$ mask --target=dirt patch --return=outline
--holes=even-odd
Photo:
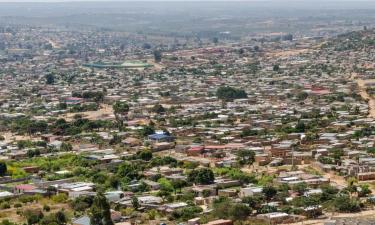
[[[369,109],[369,114],[368,116],[372,118],[375,118],[375,99],[367,93],[366,88],[366,84],[371,82],[372,84],[375,80],[366,80],[360,79],[356,73],[352,73],[351,77],[351,81],[352,80],[356,81],[359,89],[359,93],[363,99],[367,100],[368,101]]]

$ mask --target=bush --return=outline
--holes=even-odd
[[[23,216],[27,219],[27,223],[30,225],[34,224],[38,224],[39,222],[44,216],[42,212],[38,210],[26,210],[23,212]]]
[[[14,208],[21,208],[22,206],[22,204],[18,202],[14,204]]]
[[[11,222],[10,221],[6,219],[7,220],[3,220],[0,224],[1,225],[17,225],[15,223]]]
[[[226,100],[230,100],[242,98],[247,98],[247,93],[243,90],[230,87],[226,86],[227,87],[221,87],[217,89],[216,96],[220,99]]]
[[[337,211],[342,212],[357,212],[361,210],[360,202],[356,199],[353,199],[351,198],[347,195],[343,195],[338,197],[334,200],[334,206]]]
[[[61,194],[58,194],[52,197],[52,201],[54,201],[56,203],[63,203],[67,201],[68,199],[67,195],[65,194],[59,193]]]
[[[51,209],[49,205],[44,205],[43,208],[44,211],[49,212]]]
[[[209,184],[213,183],[214,179],[215,179],[214,174],[212,170],[208,168],[199,168],[201,169],[196,169],[191,171],[188,175],[188,181],[193,183],[200,184]]]
[[[10,204],[6,202],[3,202],[0,206],[1,209],[7,209],[11,208]]]

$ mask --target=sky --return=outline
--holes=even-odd
[[[328,1],[331,2],[372,2],[375,0],[0,0],[0,3],[7,2],[7,3],[22,2],[51,2],[49,3],[56,2],[117,2],[115,1],[122,2],[130,1],[137,2],[156,2],[160,1],[165,2],[198,2],[202,1],[209,2],[213,2],[217,1],[224,2],[239,2],[237,1],[246,2],[265,2],[269,1],[280,2],[289,2],[293,1],[302,2],[318,2],[323,3]]]
[[[189,1],[203,1],[201,0],[0,0],[0,2],[89,2],[98,1],[102,2],[117,1],[176,1],[180,2]],[[247,2],[256,1],[278,1],[276,2],[289,1],[287,0],[202,0],[205,1],[226,1],[230,2],[235,1],[249,1]],[[360,1],[364,2],[365,1],[370,2],[374,0],[331,0],[334,1],[341,2]],[[318,2],[316,1],[323,2],[327,0],[297,0],[297,1],[314,2]]]

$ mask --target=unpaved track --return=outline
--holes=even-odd
[[[364,80],[357,77],[359,76],[355,73],[352,73],[351,77],[350,78],[358,83],[359,93],[360,94],[362,98],[368,100],[369,109],[369,113],[368,117],[375,118],[375,99],[367,93],[366,88],[366,82],[372,82],[375,80]]]

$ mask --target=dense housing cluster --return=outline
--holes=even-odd
[[[340,224],[358,219],[346,218],[356,211],[372,216],[375,200],[371,181],[375,180],[375,154],[374,137],[375,125],[374,70],[373,57],[375,34],[373,30],[358,31],[333,38],[312,37],[294,40],[292,35],[284,34],[275,40],[274,35],[238,42],[217,39],[209,40],[188,40],[176,37],[172,46],[170,40],[146,39],[141,35],[131,35],[121,32],[88,30],[74,31],[36,27],[8,26],[0,29],[0,218],[1,224],[72,224],[76,225],[147,224],[204,224],[209,225],[297,223],[314,219],[327,224]],[[330,218],[335,212],[341,219]]]

